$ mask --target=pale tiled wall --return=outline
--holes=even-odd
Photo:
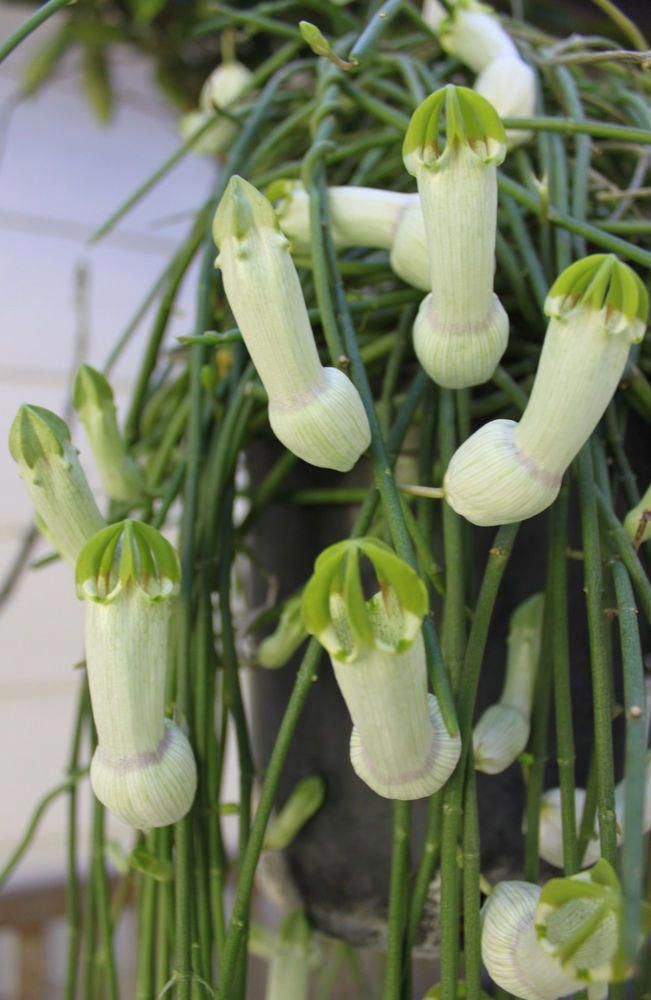
[[[75,300],[75,272],[82,263],[87,273],[88,341],[85,359],[99,366],[187,230],[189,219],[168,222],[169,217],[194,210],[209,190],[214,166],[200,158],[186,158],[99,246],[90,248],[85,243],[92,230],[178,146],[174,115],[155,90],[148,65],[129,52],[120,52],[115,61],[115,81],[120,98],[114,122],[105,129],[96,124],[83,97],[74,59],[66,61],[51,84],[33,100],[17,101],[22,65],[53,27],[46,24],[0,66],[0,579],[12,562],[20,536],[30,522],[29,500],[6,448],[7,431],[20,402],[33,402],[61,412],[65,404],[78,322]],[[81,656],[82,609],[75,597],[69,568],[56,564],[26,574],[11,601],[0,614],[0,865],[21,834],[37,799],[63,777],[74,708],[77,677],[72,667]],[[61,799],[50,807],[31,849],[12,880],[11,887],[61,876],[64,862],[65,804]],[[113,376],[119,399],[124,399],[142,352],[146,323],[116,368]],[[192,322],[194,281],[190,276],[181,294],[168,339],[188,331]],[[27,6],[0,3],[0,38],[5,38],[27,14]],[[87,449],[80,429],[73,434],[87,462]],[[82,840],[88,828],[88,799],[83,806]],[[48,552],[44,543],[36,554]]]

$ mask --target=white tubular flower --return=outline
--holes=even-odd
[[[566,974],[574,976],[584,983],[620,982],[627,978],[631,971],[623,953],[621,931],[624,901],[617,876],[609,863],[603,857],[589,870],[569,877],[552,879],[543,888],[536,907],[535,928],[540,945],[550,957],[560,965]],[[651,929],[651,905],[642,904],[641,937]]]
[[[651,538],[651,485],[650,483],[638,504],[629,511],[624,520],[624,528],[636,547],[640,545]]]
[[[232,143],[238,132],[238,125],[226,117],[215,115],[221,109],[230,110],[247,86],[252,77],[251,70],[235,60],[219,66],[210,75],[204,83],[200,93],[199,109],[183,115],[179,122],[179,128],[182,138],[186,141],[212,119],[215,123],[199,137],[193,145],[193,150],[198,153],[217,154],[225,152]]]
[[[76,373],[72,393],[74,407],[84,427],[98,470],[102,484],[108,496],[116,500],[127,501],[133,500],[142,494],[144,487],[143,479],[138,467],[127,451],[118,424],[112,388],[104,376],[89,365],[83,363]]]
[[[491,62],[484,68],[475,81],[474,90],[491,103],[501,118],[525,118],[533,116],[535,112],[536,94],[535,75],[533,69],[518,56],[504,55]],[[507,129],[506,134],[507,142],[511,146],[527,141],[532,133],[525,130]]]
[[[438,34],[441,45],[445,51],[456,57],[476,73],[479,73],[495,60],[502,57],[518,58],[518,51],[510,37],[501,25],[493,9],[488,5],[471,0],[456,0],[450,14],[440,19],[438,10],[432,4],[427,12],[423,11],[424,18]]]
[[[424,224],[418,195],[354,186],[328,188],[328,198],[331,233],[335,246],[342,248],[358,246],[390,250],[390,263],[393,271],[405,282],[423,290],[430,290],[430,276]],[[290,241],[292,252],[308,252],[310,244],[309,196],[299,181],[277,181],[269,187],[268,196],[275,206],[280,227]]]
[[[216,212],[213,233],[220,252],[217,259],[228,300],[249,352],[269,396],[269,419],[273,432],[290,451],[310,464],[340,471],[350,470],[370,443],[370,428],[360,396],[349,378],[338,369],[321,366],[297,273],[289,252],[289,243],[281,232],[272,205],[255,188],[238,176],[233,176]]]
[[[413,570],[379,540],[367,538],[334,544],[320,555],[304,593],[303,610],[306,627],[329,652],[336,678],[352,718],[351,762],[358,776],[378,794],[386,798],[407,800],[428,796],[443,786],[456,766],[461,750],[460,736],[449,736],[436,697],[427,694],[427,666],[420,625],[427,610],[427,591]],[[359,558],[364,555],[373,565],[381,590],[366,602],[363,597]]]
[[[489,706],[474,727],[473,742],[476,769],[489,774],[497,774],[511,765],[524,750],[529,740],[531,710],[541,643],[544,594],[536,594],[521,604],[512,615],[510,623],[505,681],[499,703]]]
[[[20,475],[28,490],[34,506],[38,527],[53,545],[64,560],[74,565],[84,545],[105,524],[78,458],[78,451],[72,444],[69,430],[65,422],[53,412],[37,406],[22,405],[12,424],[9,439],[10,453],[18,465]]]
[[[78,560],[76,573],[78,597],[87,601],[85,635],[87,671],[94,719],[99,742],[91,764],[91,783],[96,796],[111,812],[133,827],[145,830],[174,823],[187,813],[194,798],[197,777],[194,757],[187,739],[178,726],[165,717],[165,685],[169,639],[169,606],[179,587],[179,570],[176,555],[170,544],[152,526],[129,520],[109,526],[96,534],[84,548]]]
[[[470,89],[448,85],[427,98],[412,115],[403,145],[403,157],[406,168],[417,180],[427,239],[432,291],[422,302],[414,326],[414,347],[421,364],[434,381],[447,388],[461,388],[479,384],[490,378],[507,346],[509,320],[493,289],[497,203],[497,167],[506,153],[506,138],[500,119],[489,103]],[[445,109],[446,147],[440,146],[439,127]]]
[[[556,1000],[585,987],[574,976],[562,970],[561,965],[542,948],[538,940],[535,924],[535,913],[542,892],[539,886],[524,881],[507,881],[497,885],[482,908],[481,919],[481,949],[483,961],[491,977],[499,986],[523,1000]]]
[[[631,342],[639,342],[644,335],[649,299],[640,278],[613,255],[596,254],[567,267],[552,286],[545,305],[549,323],[530,400],[519,423],[508,420],[496,420],[486,424],[465,441],[453,456],[444,479],[445,498],[456,511],[476,525],[492,526],[524,520],[546,509],[556,499],[565,471],[596,426],[615,391],[625,366]]]

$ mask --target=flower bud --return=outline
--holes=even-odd
[[[511,618],[508,642],[507,662],[504,686],[499,703],[491,706],[484,712],[473,731],[473,743],[476,769],[485,773],[496,774],[506,769],[524,751],[529,739],[531,710],[541,643],[544,596],[538,593],[518,606]]]
[[[179,574],[177,556],[169,543],[152,526],[129,520],[109,526],[92,537],[79,556],[76,573],[78,597],[87,600],[85,620],[86,664],[94,719],[99,741],[91,765],[91,783],[97,798],[114,814],[133,827],[145,830],[174,823],[188,812],[196,790],[196,767],[191,747],[179,727],[165,716],[165,685],[169,639],[170,602],[178,592]]]
[[[319,776],[313,775],[300,780],[294,788],[280,811],[274,816],[269,824],[265,835],[264,850],[283,850],[289,846],[306,823],[322,806],[325,796],[325,784]]]
[[[328,188],[330,234],[336,247],[343,248],[358,246],[390,250],[390,263],[394,272],[405,282],[423,290],[430,289],[430,272],[427,254],[424,223],[418,195],[352,186]],[[309,196],[301,184],[294,181],[277,181],[269,187],[268,196],[274,203],[281,229],[290,241],[292,252],[306,252],[310,246]]]
[[[194,152],[201,153],[218,154],[226,151],[232,143],[238,132],[238,124],[223,116],[215,115],[221,109],[231,109],[252,78],[252,73],[247,67],[236,61],[231,61],[217,67],[205,81],[200,92],[199,109],[181,116],[179,127],[182,138],[186,141],[210,120],[214,118],[214,125],[199,137],[193,146]]]
[[[112,388],[104,376],[89,365],[83,363],[78,370],[73,385],[73,405],[84,427],[98,470],[103,488],[111,499],[123,501],[133,500],[142,494],[144,485],[140,470],[127,451],[118,424]]]
[[[535,926],[536,908],[542,891],[539,886],[521,881],[500,882],[494,889],[482,909],[481,918],[482,929],[481,938],[482,959],[492,979],[503,989],[525,1000],[556,1000],[584,987],[576,977],[564,971],[559,963],[544,950],[538,941]]]
[[[49,410],[30,405],[22,405],[12,424],[9,439],[10,453],[18,465],[20,474],[31,496],[39,528],[65,560],[74,565],[83,546],[105,524],[78,458],[78,451],[72,444],[69,430],[65,422]]]
[[[534,116],[536,97],[535,74],[531,67],[518,56],[503,55],[490,62],[481,72],[475,81],[474,90],[491,103],[501,118],[525,118]],[[507,142],[511,146],[529,140],[531,131],[510,129],[506,131]]]
[[[407,170],[416,178],[425,222],[432,291],[422,302],[414,326],[414,347],[420,363],[436,383],[449,388],[461,388],[479,384],[489,379],[506,348],[508,337],[508,317],[493,290],[497,204],[497,164],[503,161],[507,141],[501,121],[489,103],[467,88],[447,85],[428,97],[412,115],[403,145],[403,157]],[[439,124],[445,109],[446,144],[442,150],[439,143]]]
[[[638,504],[629,511],[624,520],[624,528],[636,547],[638,547],[644,542],[651,538],[651,485],[650,483]]]
[[[502,57],[518,58],[517,49],[508,34],[501,25],[493,9],[487,5],[473,0],[458,0],[453,5],[450,14],[441,11],[441,5],[430,2],[423,9],[424,20],[438,33],[441,45],[446,52],[456,57],[476,73],[479,73],[495,60]]]
[[[448,735],[436,697],[427,693],[427,665],[420,625],[427,610],[427,591],[413,570],[380,541],[368,538],[339,543],[325,550],[316,561],[314,573],[304,592],[303,611],[306,627],[330,653],[333,671],[353,721],[350,749],[352,766],[360,778],[382,797],[406,800],[427,796],[441,788],[457,764],[461,747],[460,738]],[[360,555],[370,560],[381,589],[368,602],[364,598],[360,575]]]
[[[495,419],[470,436],[453,455],[444,480],[445,498],[456,511],[474,524],[490,526],[514,522],[531,517],[547,508],[557,496],[564,473],[597,424],[616,390],[625,366],[631,342],[639,342],[644,334],[649,299],[638,275],[612,255],[595,254],[575,263],[564,271],[551,288],[544,308],[550,319],[531,396],[520,422]]]
[[[296,270],[290,256],[288,240],[281,234],[272,206],[257,190],[241,178],[233,176],[216,212],[213,230],[220,251],[216,266],[221,268],[226,295],[249,352],[268,394],[270,423],[275,436],[294,454],[313,465],[343,471],[351,469],[370,442],[370,428],[360,396],[351,381],[340,370],[321,366]]]
[[[303,641],[308,637],[303,621],[301,608],[302,604],[302,594],[296,594],[286,601],[276,628],[273,633],[262,640],[258,647],[256,660],[260,666],[269,669],[279,668],[286,664]]]

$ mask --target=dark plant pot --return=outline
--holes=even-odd
[[[319,673],[297,729],[279,789],[278,804],[282,804],[300,778],[316,773],[326,781],[326,802],[286,851],[289,870],[312,921],[319,929],[360,946],[382,946],[385,940],[392,825],[391,803],[373,793],[355,774],[349,760],[350,719],[328,659],[324,654]],[[310,575],[315,557],[326,546],[346,536],[357,510],[351,507],[299,507],[280,502],[271,504],[260,517],[252,542],[259,562],[279,579],[281,597],[294,592]],[[508,621],[518,602],[544,587],[547,540],[544,514],[523,524],[499,592],[482,671],[478,702],[479,711],[498,698],[503,679]],[[523,856],[522,821],[526,796],[519,763],[498,776],[477,775],[482,852],[481,871],[491,880],[521,877]],[[580,561],[569,560],[569,611],[576,752],[576,784],[585,787],[592,741],[592,707],[589,652]],[[275,671],[256,670],[251,683],[251,727],[258,770],[264,772],[294,681],[299,655],[287,666]],[[344,484],[342,478],[301,464],[295,471],[291,488],[311,489]],[[434,883],[431,902],[421,929],[420,951],[435,956],[438,938],[437,897]],[[259,443],[248,454],[253,483],[259,482],[280,452],[271,444]],[[476,576],[480,580],[494,529],[472,530]],[[412,857],[420,858],[427,801],[413,803]],[[361,464],[345,480],[345,485],[369,485],[369,470]],[[552,734],[546,786],[558,784]],[[577,512],[571,509],[570,545],[581,548]],[[252,602],[259,603],[264,599],[266,580],[252,579]],[[623,727],[616,721],[615,743],[621,748]]]

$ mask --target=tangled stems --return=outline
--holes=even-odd
[[[441,994],[443,1000],[456,1000],[459,939],[459,878],[457,856],[457,848],[462,821],[465,771],[472,745],[472,720],[480,670],[496,597],[519,527],[517,523],[499,528],[491,547],[478,598],[464,658],[463,671],[464,683],[458,695],[458,716],[463,749],[457,768],[444,790],[441,859]]]

